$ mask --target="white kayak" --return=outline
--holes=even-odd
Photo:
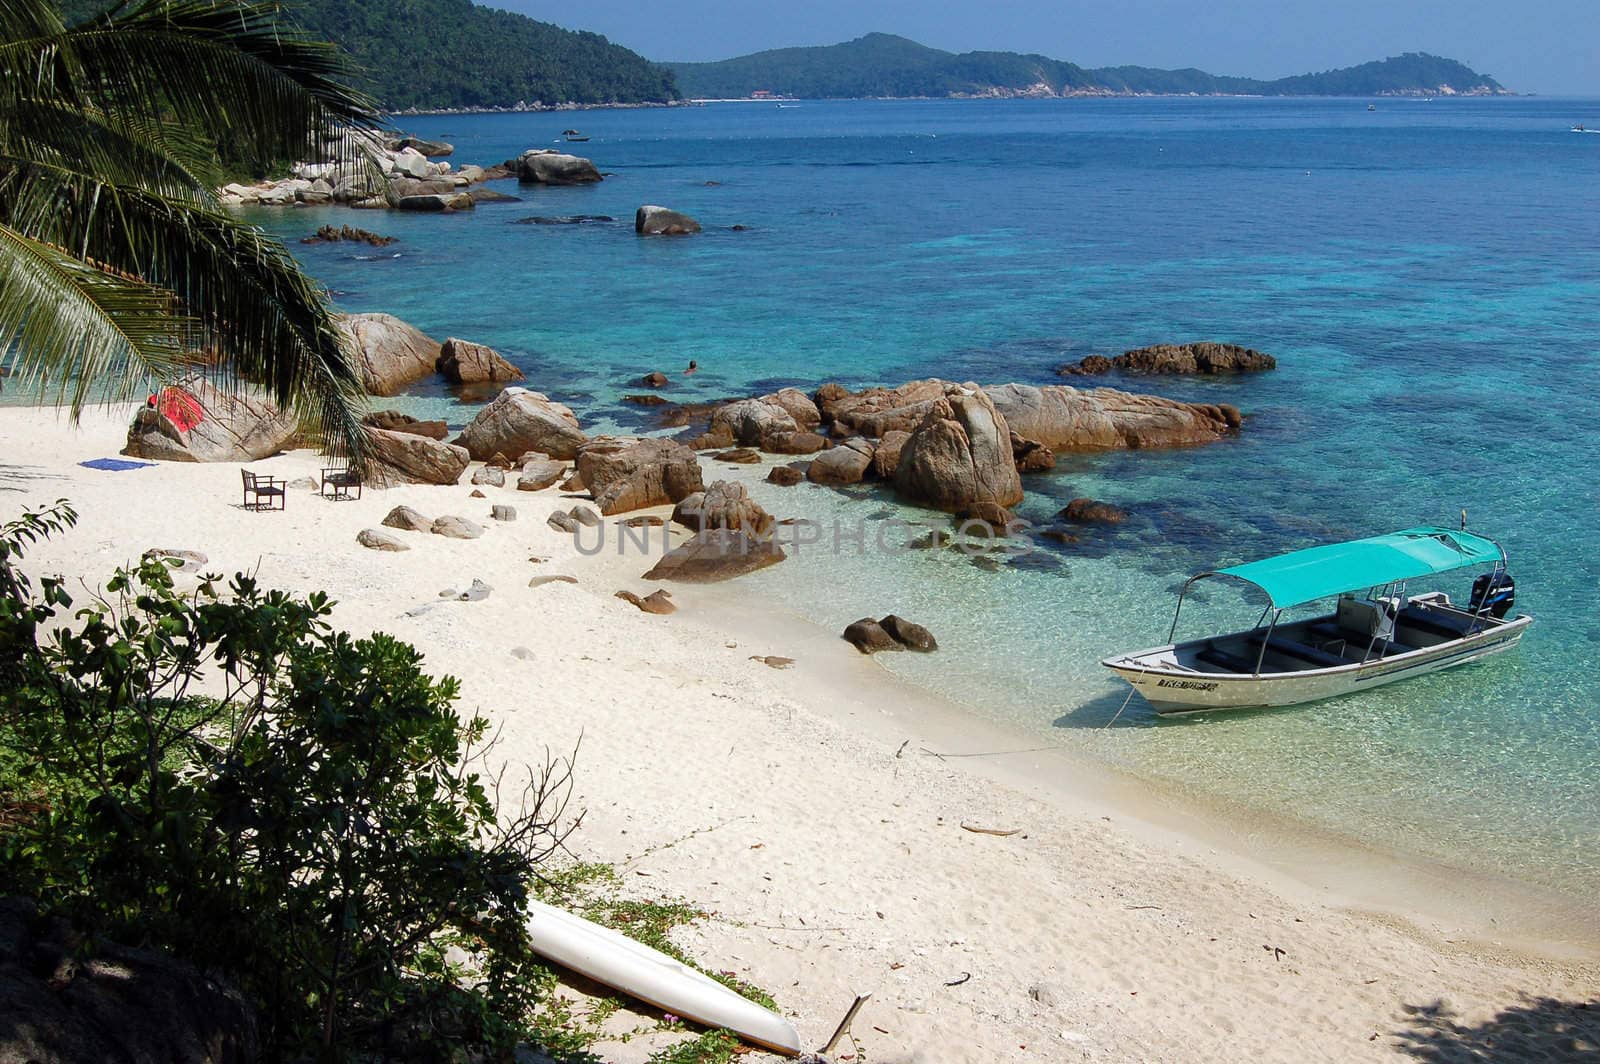
[[[783,1055],[796,1056],[800,1051],[799,1035],[789,1021],[673,958],[610,929],[544,903],[530,900],[529,934],[533,951],[546,959],[674,1015],[713,1028],[725,1029],[750,1042]]]

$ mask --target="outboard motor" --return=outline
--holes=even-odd
[[[1486,613],[1502,620],[1514,605],[1514,581],[1507,571],[1499,570],[1494,572],[1481,574],[1473,581],[1469,609],[1473,614]]]

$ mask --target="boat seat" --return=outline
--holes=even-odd
[[[1407,607],[1398,614],[1398,623],[1418,630],[1452,640],[1464,637],[1476,622],[1468,617],[1457,618],[1449,615],[1416,607]]]
[[[1299,642],[1277,637],[1267,643],[1267,649],[1272,652],[1323,667],[1343,666],[1352,663],[1343,657]],[[1250,638],[1251,645],[1259,647],[1265,639],[1265,635],[1255,635]]]
[[[1319,622],[1309,626],[1307,630],[1325,641],[1344,640],[1347,652],[1354,652],[1356,658],[1344,658],[1346,664],[1368,653],[1372,636],[1340,628],[1332,622]],[[1395,637],[1386,643],[1381,640],[1371,647],[1372,661],[1395,654],[1407,652],[1417,648]]]
[[[1197,653],[1196,658],[1208,664],[1214,665],[1228,672],[1244,674],[1251,674],[1255,672],[1255,663],[1215,646],[1208,646]]]
[[[1325,641],[1344,640],[1347,646],[1364,649],[1371,640],[1371,633],[1363,633],[1345,628],[1332,621],[1319,621],[1308,626],[1307,631]]]

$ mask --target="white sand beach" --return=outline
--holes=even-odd
[[[238,465],[161,464],[122,472],[91,471],[76,463],[120,452],[131,407],[89,412],[75,429],[55,410],[0,408],[0,496],[7,519],[25,507],[69,498],[82,515],[79,527],[33,550],[27,568],[80,575],[91,587],[150,547],[204,551],[212,572],[254,571],[266,585],[332,596],[337,626],[359,633],[383,629],[420,647],[431,671],[461,678],[463,711],[479,711],[505,729],[503,754],[537,763],[579,745],[573,808],[587,813],[569,844],[580,858],[618,863],[632,894],[686,899],[713,914],[681,937],[697,959],[768,989],[813,1049],[823,1044],[856,993],[873,994],[836,1056],[882,1063],[983,1061],[1596,1059],[1600,977],[1595,929],[1522,923],[1499,934],[1494,891],[1430,890],[1425,879],[1389,891],[1377,865],[1308,846],[1296,862],[1254,860],[1250,825],[1207,828],[1134,785],[1055,753],[957,757],[1030,745],[902,683],[842,641],[726,585],[670,587],[679,612],[648,616],[613,593],[650,591],[644,557],[585,556],[544,518],[578,500],[505,488],[405,486],[338,503],[295,489],[281,514],[242,510]],[[486,527],[475,541],[395,531],[412,549],[394,554],[362,548],[355,537],[401,503],[428,515],[459,514]],[[301,450],[247,467],[284,478],[315,474],[319,457]],[[598,1046],[605,1059],[641,1061],[648,1047],[639,1041]],[[477,578],[493,588],[482,602],[440,600]],[[516,522],[489,520],[491,502],[517,507]],[[797,659],[785,670],[751,659],[768,654]],[[554,573],[577,579],[528,587],[530,578]]]

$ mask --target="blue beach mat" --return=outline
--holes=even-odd
[[[98,458],[77,463],[81,466],[88,468],[107,471],[121,471],[154,465],[154,463],[114,458]]]

